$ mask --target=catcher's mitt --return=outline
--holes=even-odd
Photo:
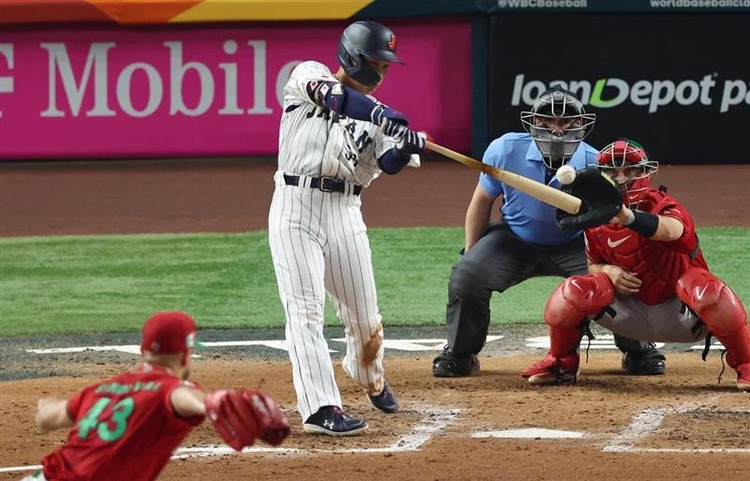
[[[260,391],[239,389],[240,390],[220,390],[205,394],[205,400],[206,414],[211,421],[216,432],[234,449],[239,451],[248,446],[252,446],[256,440],[260,439],[273,446],[280,445],[290,432],[290,425],[287,419],[274,399]]]
[[[582,200],[580,211],[576,214],[570,214],[561,210],[557,209],[557,224],[562,230],[575,231],[608,223],[620,210],[622,206],[622,195],[615,183],[609,176],[600,172],[596,167],[590,166],[578,172],[573,182],[561,189]]]

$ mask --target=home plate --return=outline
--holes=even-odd
[[[475,433],[470,436],[473,438],[509,438],[516,439],[520,438],[531,439],[549,439],[572,438],[581,438],[585,437],[585,433],[572,431],[556,430],[541,428],[526,428],[524,429],[515,429],[499,431],[484,431]]]

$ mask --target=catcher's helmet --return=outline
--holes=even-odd
[[[339,43],[337,56],[339,63],[346,73],[356,81],[364,85],[369,86],[376,84],[381,78],[380,73],[367,62],[366,58],[383,61],[402,63],[396,54],[396,37],[390,29],[378,23],[371,21],[357,21],[348,26],[343,32]]]
[[[645,192],[651,185],[651,178],[658,170],[659,162],[650,160],[646,151],[640,144],[631,139],[621,138],[601,149],[597,157],[597,164],[600,170],[606,173],[615,180],[623,196],[623,203],[631,208],[636,208],[641,201]]]
[[[545,165],[551,169],[556,169],[569,160],[577,149],[580,143],[593,129],[596,118],[596,114],[586,112],[581,101],[576,98],[573,93],[563,89],[557,85],[539,95],[530,111],[521,111],[521,120],[525,130],[531,134],[543,156]]]

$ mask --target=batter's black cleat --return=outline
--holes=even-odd
[[[665,365],[666,357],[656,348],[654,343],[648,343],[642,351],[628,351],[623,354],[622,363],[622,367],[628,374],[637,375],[661,375],[665,374],[666,364]]]
[[[387,381],[384,381],[384,386],[382,392],[377,395],[367,395],[372,405],[384,413],[394,413],[400,410],[399,404]]]
[[[368,426],[366,420],[355,419],[348,416],[337,406],[323,406],[316,413],[312,415],[304,422],[303,427],[304,432],[314,434],[323,434],[333,436],[347,436],[356,435],[366,430]]]
[[[468,354],[455,354],[446,347],[441,354],[434,359],[432,368],[433,376],[438,377],[463,377],[468,376],[479,371],[480,367],[479,360],[476,355],[472,353]]]

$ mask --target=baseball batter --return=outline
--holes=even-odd
[[[294,69],[284,89],[283,111],[280,128],[278,169],[274,177],[276,186],[269,214],[269,240],[280,296],[286,315],[286,336],[298,406],[305,432],[332,435],[352,435],[366,430],[367,422],[344,415],[327,343],[323,335],[325,298],[328,293],[345,328],[346,352],[342,362],[345,372],[364,389],[373,405],[382,411],[390,413],[398,410],[398,403],[384,376],[383,359],[383,334],[366,226],[361,215],[361,193],[382,171],[393,175],[410,163],[418,165],[425,138],[408,128],[407,119],[400,113],[380,103],[371,95],[382,83],[392,62],[402,63],[396,54],[396,37],[389,29],[375,22],[359,21],[344,29],[338,49],[339,68],[335,75],[323,64],[313,61],[303,62]]]
[[[576,381],[579,371],[578,348],[588,321],[592,320],[618,334],[638,339],[669,342],[694,342],[713,335],[725,346],[727,364],[737,372],[737,389],[750,392],[750,329],[742,302],[726,283],[711,273],[700,249],[692,217],[679,201],[662,190],[651,187],[651,178],[658,170],[658,163],[649,159],[643,147],[629,139],[620,139],[602,149],[597,158],[598,166],[615,180],[622,193],[622,206],[618,214],[606,224],[585,229],[589,274],[569,277],[553,293],[545,306],[544,317],[550,329],[551,347],[546,357],[521,373],[530,383],[540,385]],[[572,185],[572,193],[582,198],[588,195],[586,185],[581,184],[579,175]],[[560,219],[561,226],[576,229],[579,215]]]

